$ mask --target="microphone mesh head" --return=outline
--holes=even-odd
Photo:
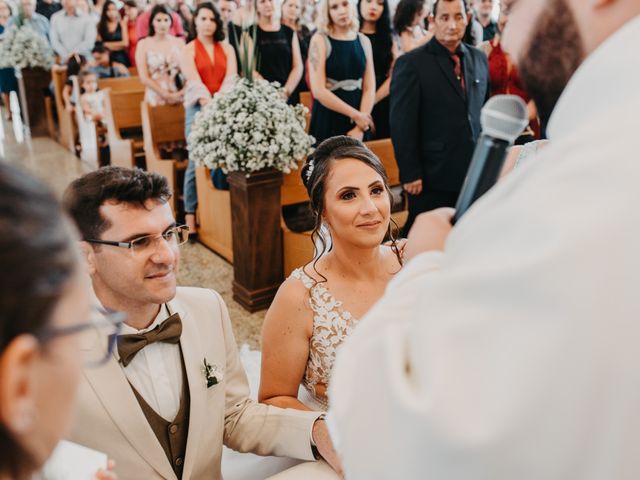
[[[481,112],[481,122],[483,134],[513,143],[528,124],[528,110],[526,105],[520,97],[513,95],[496,95],[488,100]]]

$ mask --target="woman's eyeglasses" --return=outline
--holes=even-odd
[[[80,335],[80,348],[84,356],[84,364],[88,367],[96,367],[105,364],[112,355],[126,315],[122,313],[96,307],[92,313],[91,318],[88,322],[61,327],[46,326],[35,333],[35,337],[43,344],[59,337],[76,334]]]

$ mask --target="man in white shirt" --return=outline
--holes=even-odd
[[[418,216],[405,250],[409,260],[339,352],[330,388],[331,407],[329,424],[348,479],[448,479],[501,480],[640,479],[640,415],[640,297],[637,290],[640,267],[640,211],[638,207],[640,107],[640,62],[635,50],[640,40],[640,1],[628,0],[502,0],[511,17],[502,41],[519,65],[522,75],[543,116],[553,112],[549,122],[550,145],[479,200],[452,230],[449,208]]]
[[[62,0],[63,10],[57,12],[52,15],[50,22],[50,40],[54,51],[60,58],[60,63],[65,64],[70,56],[77,53],[89,58],[96,39],[97,33],[96,23],[92,17],[77,10],[77,0]]]
[[[10,18],[10,24],[16,24],[21,20],[23,24],[28,26],[48,40],[49,36],[50,24],[48,19],[43,15],[36,12],[36,0],[21,0],[22,12],[22,18],[14,17]]]
[[[69,439],[106,453],[116,461],[116,473],[123,479],[221,479],[220,464],[223,443],[235,450],[313,460],[315,446],[320,455],[335,463],[335,455],[321,413],[271,407],[250,400],[247,380],[239,358],[226,306],[218,294],[210,290],[176,286],[176,275],[180,259],[179,246],[188,239],[187,227],[177,226],[169,202],[170,192],[166,179],[157,174],[118,167],[107,167],[80,177],[69,186],[64,197],[65,206],[79,228],[95,295],[103,308],[125,312],[126,318],[116,351],[103,367],[85,369],[79,393],[77,418]],[[106,345],[88,339],[86,347],[89,358],[97,358]]]

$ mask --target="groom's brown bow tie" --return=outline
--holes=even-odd
[[[182,324],[178,313],[175,313],[161,324],[152,330],[141,334],[132,334],[122,335],[118,337],[118,351],[122,365],[126,367],[133,359],[138,352],[147,345],[157,342],[162,342],[175,344],[179,342],[182,330]]]

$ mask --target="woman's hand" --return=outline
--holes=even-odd
[[[361,131],[365,132],[369,130],[369,129],[373,127],[373,120],[371,115],[359,112],[352,117],[352,120]]]
[[[199,99],[198,102],[201,107],[204,107],[210,103],[211,99],[212,98],[205,98],[203,97]]]

